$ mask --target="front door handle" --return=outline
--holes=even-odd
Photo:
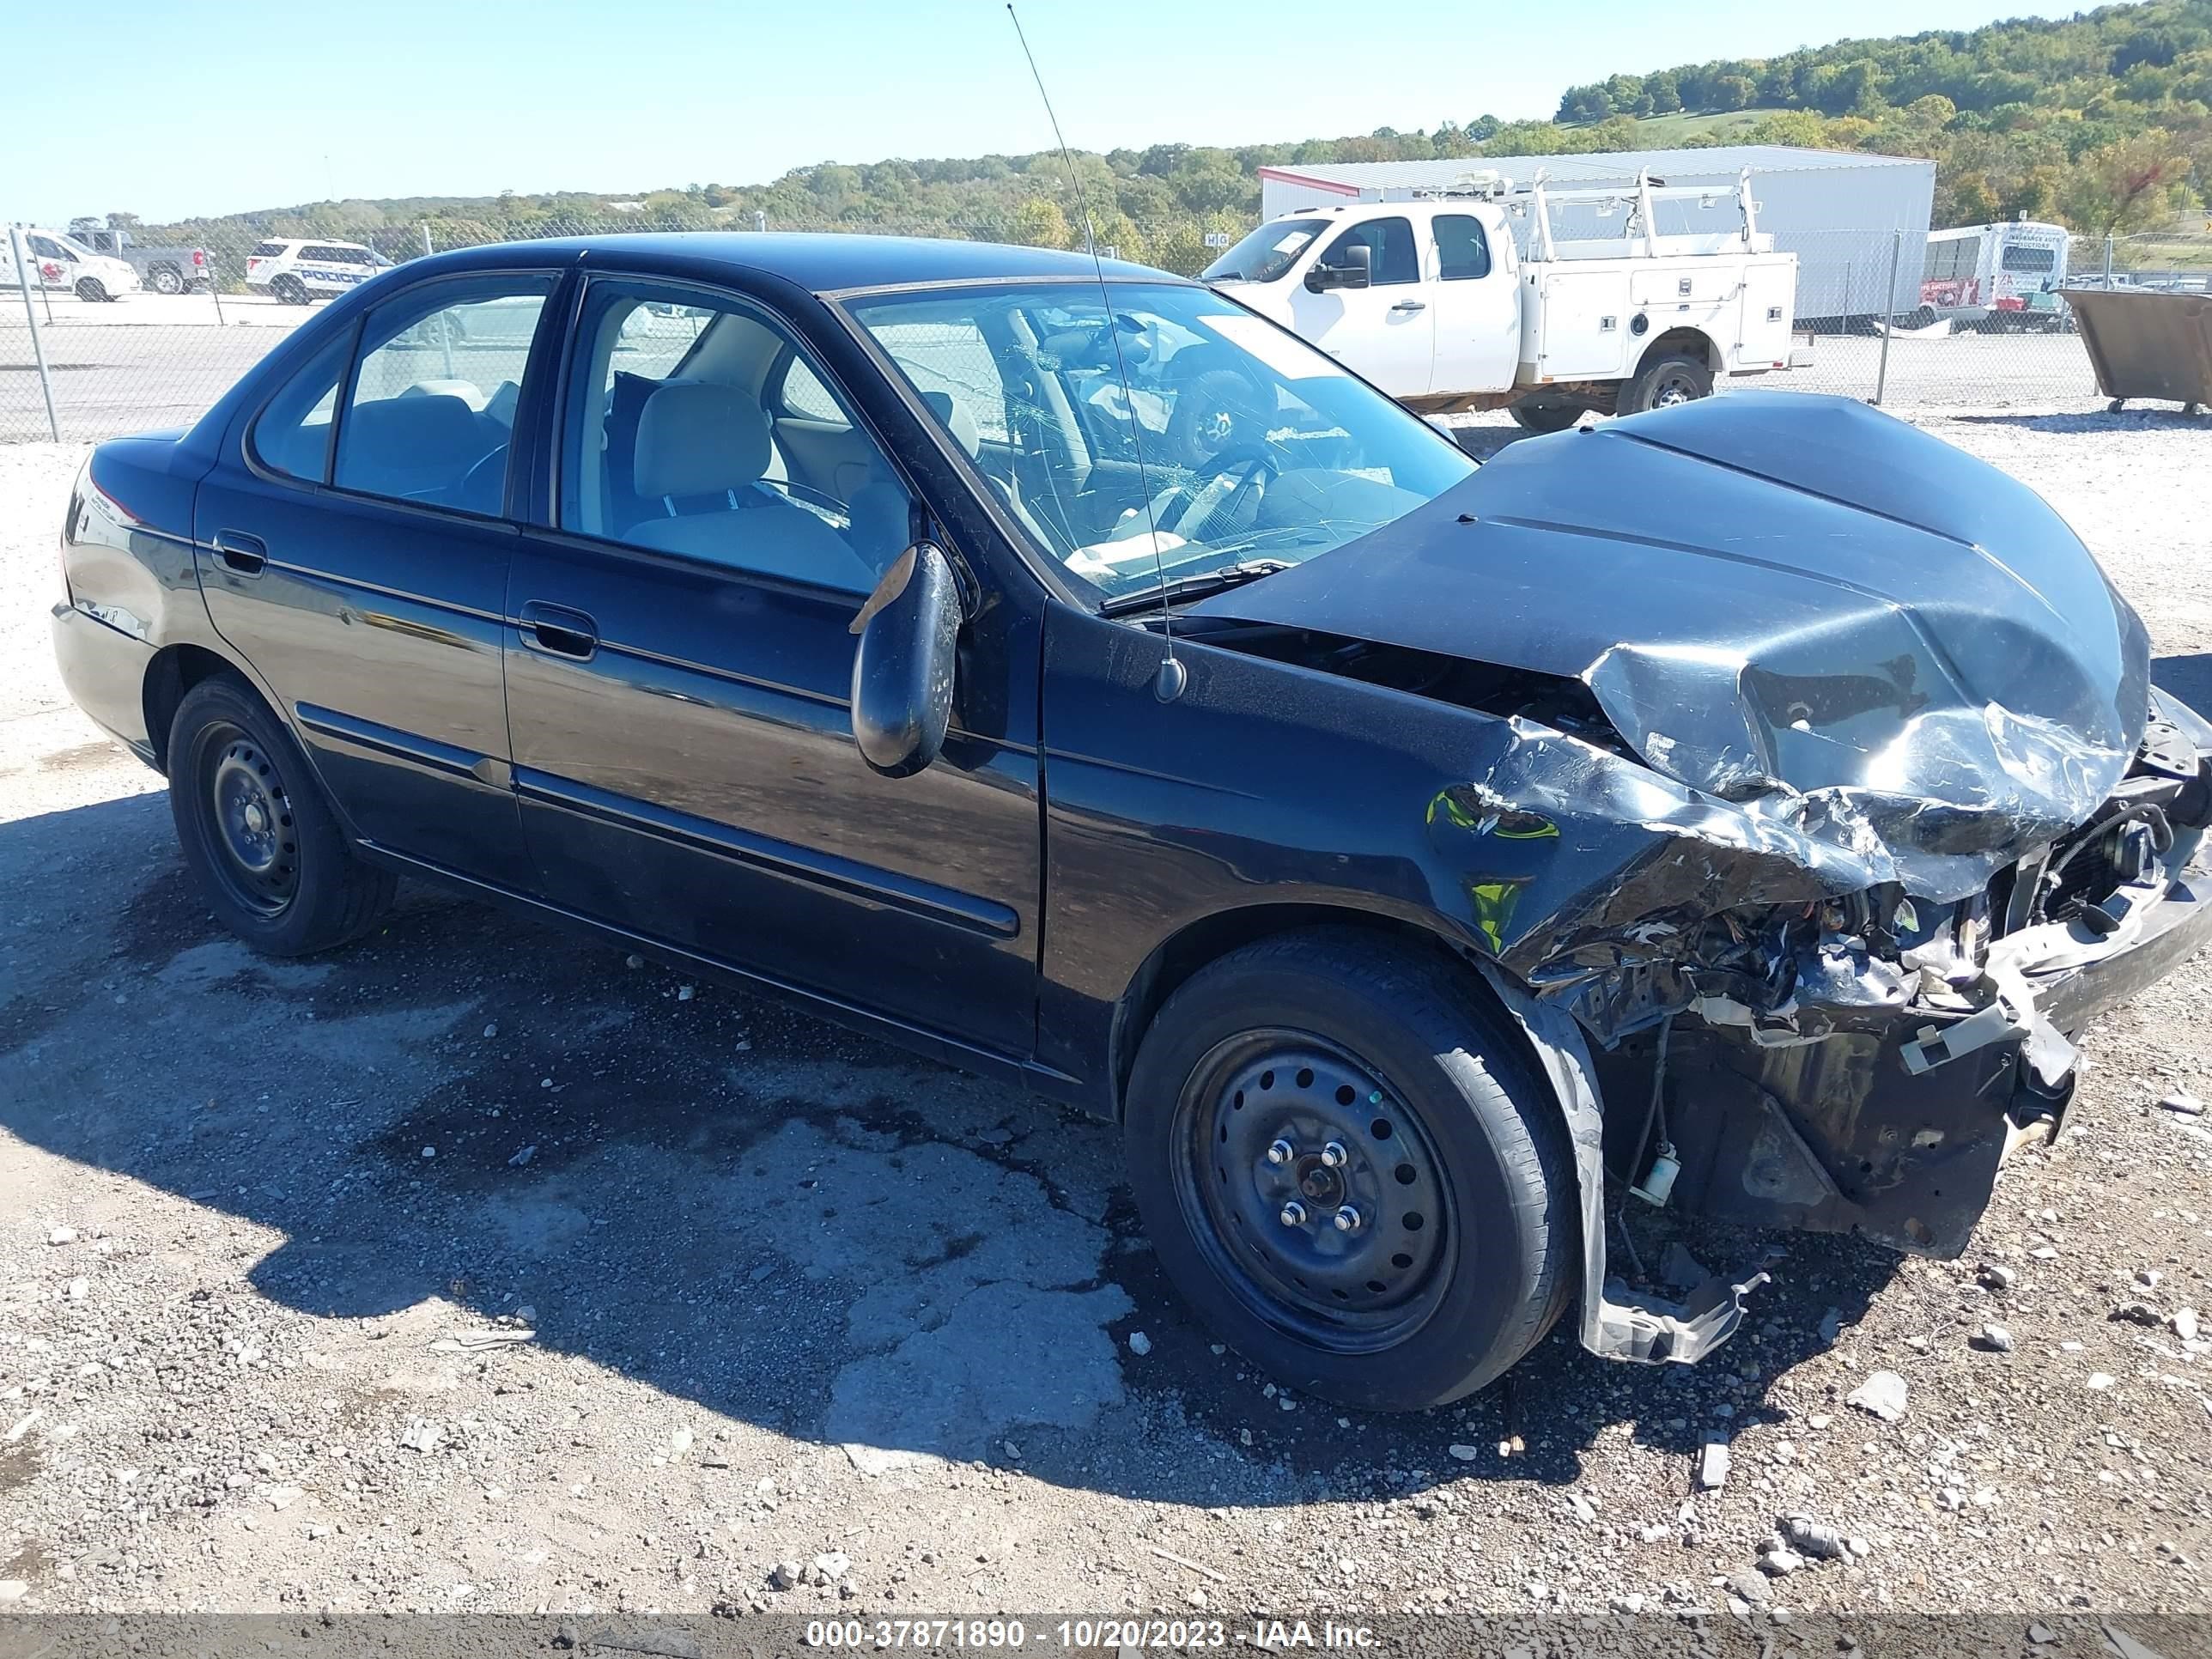
[[[1389,308],[1394,313],[1416,313],[1427,309],[1425,302],[1414,300],[1406,300],[1395,303]]]
[[[586,613],[571,608],[532,600],[521,605],[518,626],[526,643],[539,652],[578,660],[588,660],[595,654],[599,641],[595,621]]]
[[[212,548],[216,556],[227,568],[238,574],[249,576],[258,575],[266,568],[268,558],[265,544],[258,538],[234,530],[219,530],[212,538]]]

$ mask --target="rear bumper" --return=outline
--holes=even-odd
[[[52,607],[52,624],[56,659],[64,686],[80,709],[151,765],[155,750],[147,729],[144,697],[146,677],[155,651],[152,646],[66,602]]]

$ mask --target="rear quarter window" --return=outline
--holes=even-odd
[[[253,459],[266,471],[319,484],[328,481],[337,387],[350,358],[357,331],[347,328],[319,350],[283,383],[264,407],[250,429],[248,442]]]

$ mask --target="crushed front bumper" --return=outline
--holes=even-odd
[[[1683,1173],[1674,1187],[1678,1202],[1705,1215],[1744,1225],[1857,1233],[1904,1251],[1952,1258],[1966,1249],[2005,1158],[2022,1140],[2057,1133],[2074,1092],[2076,1058],[2071,1039],[2096,1012],[2153,983],[2212,939],[2212,868],[2200,857],[2172,874],[2123,889],[2103,906],[2121,919],[2107,933],[2075,922],[2044,924],[2000,939],[1988,948],[1987,968],[2001,994],[1977,1012],[1911,1003],[1902,1008],[1837,1011],[1817,1037],[1760,1043],[1742,1030],[1684,1019],[1673,1032],[1670,1127]]]
[[[1997,939],[1987,963],[2004,994],[1978,1013],[1922,1006],[1832,1012],[1817,1035],[1753,1034],[1742,1024],[1679,1017],[1665,1067],[1672,1138],[1681,1167],[1671,1200],[1680,1208],[1745,1226],[1856,1233],[1905,1251],[1948,1258],[1962,1253],[1990,1198],[1999,1166],[2022,1140],[2057,1131],[2073,1093],[2076,1058],[2071,1039],[2095,1013],[2139,992],[2212,941],[2212,855],[2194,836],[2179,867],[2122,890],[2102,907],[2119,921],[2107,933],[2075,923],[2045,924]],[[1599,1356],[1645,1363],[1696,1363],[1739,1328],[1747,1295],[1765,1279],[1755,1267],[1711,1279],[1678,1301],[1634,1291],[1607,1267],[1604,1169],[1633,1164],[1641,1113],[1599,1104],[1641,1101],[1652,1092],[1651,1054],[1633,1042],[1593,1052],[1576,1022],[1494,974],[1492,981],[1529,1038],[1569,1118],[1582,1188],[1584,1267],[1580,1340]]]

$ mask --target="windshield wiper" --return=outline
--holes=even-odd
[[[1274,559],[1257,559],[1226,564],[1213,569],[1108,599],[1100,607],[1101,615],[1111,617],[1178,600],[1202,599],[1292,567],[1291,562]]]

